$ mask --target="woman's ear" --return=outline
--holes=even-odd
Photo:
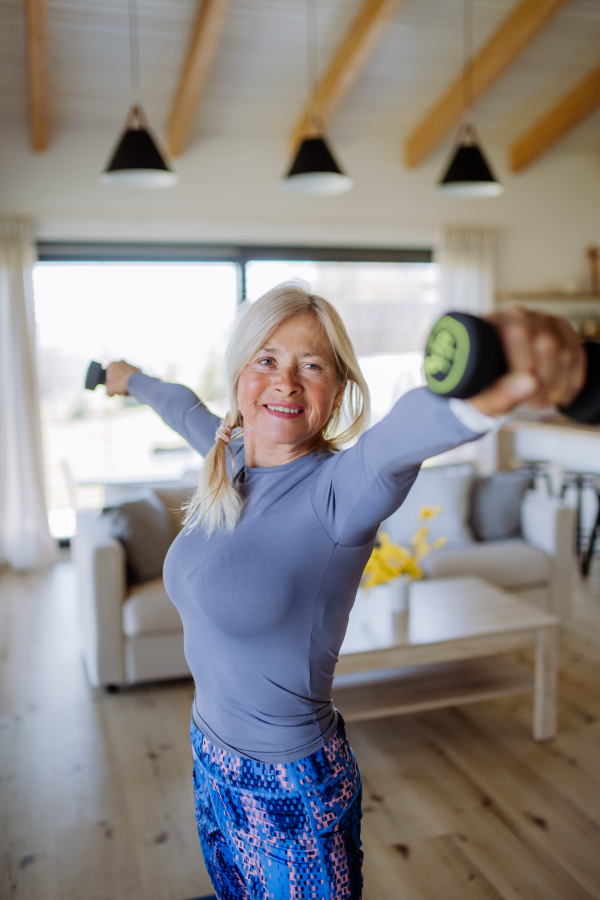
[[[334,399],[333,410],[335,412],[341,404],[343,397],[344,392],[347,386],[347,381],[340,384],[337,391]]]

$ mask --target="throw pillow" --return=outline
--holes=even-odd
[[[471,524],[476,538],[481,541],[502,540],[521,536],[520,511],[524,493],[533,486],[531,472],[499,472],[487,477],[480,477],[475,480],[471,513]]]
[[[162,573],[163,564],[168,550],[176,535],[168,510],[158,495],[150,489],[142,492],[115,506],[104,508],[103,515],[108,521],[110,534],[121,541],[125,549],[128,583],[137,584],[159,577]]]
[[[415,482],[401,507],[381,524],[381,529],[389,534],[392,540],[401,545],[408,546],[410,539],[420,525],[418,518],[421,507],[441,504],[443,509],[434,521],[423,523],[430,527],[429,538],[432,540],[442,536],[446,538],[448,547],[457,547],[473,543],[473,536],[468,522],[473,475],[473,471],[470,465],[422,468]]]

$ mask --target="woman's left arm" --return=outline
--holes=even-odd
[[[540,409],[557,403],[567,405],[577,396],[585,380],[585,354],[577,335],[565,320],[534,313],[515,307],[489,317],[499,332],[508,365],[508,373],[487,389],[460,406],[456,402],[435,395],[425,388],[419,388],[404,395],[385,418],[363,435],[354,447],[340,453],[323,466],[313,487],[313,505],[318,516],[332,539],[347,546],[359,546],[373,539],[379,524],[401,505],[412,485],[424,460],[477,438],[487,431],[486,420],[477,416],[499,417],[510,413],[523,402]]]
[[[348,546],[360,546],[372,540],[380,523],[401,505],[416,478],[423,461],[479,437],[484,431],[474,431],[456,416],[449,400],[435,395],[426,388],[417,388],[400,398],[386,417],[363,434],[354,446],[337,454],[321,467],[313,488],[312,500],[315,511],[330,537],[336,542]]]

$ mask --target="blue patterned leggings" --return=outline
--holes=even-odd
[[[192,723],[190,733],[194,763],[195,812],[204,859],[218,900],[360,900],[362,892],[360,824],[361,814],[361,785],[359,769],[345,735],[343,720],[340,716],[337,731],[323,748],[297,761],[272,765],[233,755],[211,743]]]

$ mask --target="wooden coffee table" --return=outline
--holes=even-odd
[[[334,702],[349,722],[414,712],[529,691],[534,692],[533,737],[538,741],[552,739],[556,733],[557,654],[559,618],[477,577],[423,580],[412,584],[408,613],[393,613],[391,593],[383,586],[369,592],[359,589],[336,670],[333,694]],[[502,654],[522,647],[535,647],[535,675]]]

